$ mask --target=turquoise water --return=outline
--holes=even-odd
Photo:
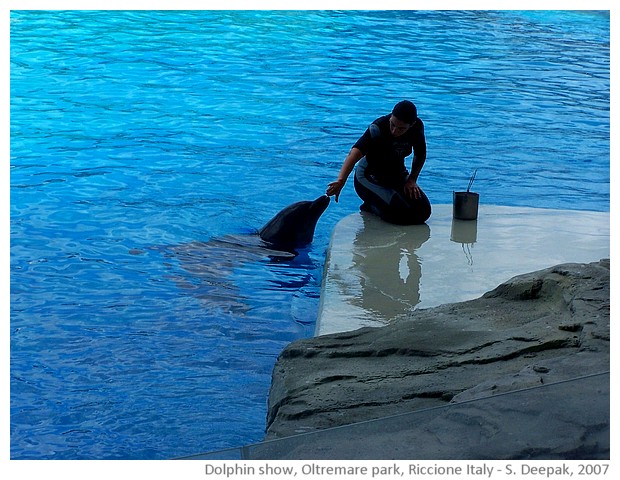
[[[291,262],[276,262],[223,250],[196,262],[189,244],[228,234],[250,234],[286,204],[319,196],[336,176],[345,155],[369,123],[403,98],[414,100],[425,123],[429,154],[420,182],[433,203],[450,203],[452,191],[464,189],[473,170],[479,169],[474,187],[486,204],[609,211],[609,15],[605,12],[371,12],[15,11],[11,13],[11,453],[12,459],[170,458],[262,440],[271,372],[277,355],[288,342],[313,334],[322,270],[331,229],[339,219],[358,209],[358,200],[349,181],[338,204],[332,203],[318,224],[314,243]]]

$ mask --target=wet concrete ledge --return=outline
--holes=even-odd
[[[514,276],[567,262],[586,263],[610,257],[610,218],[608,212],[579,211],[481,205],[477,221],[452,220],[452,205],[434,205],[432,215],[426,225],[410,226],[391,225],[368,213],[357,213],[345,217],[334,227],[326,259],[320,304],[315,335],[355,330],[360,327],[385,325],[418,309],[474,299]]]

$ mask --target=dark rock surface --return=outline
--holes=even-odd
[[[408,317],[381,328],[369,328],[297,341],[283,351],[275,365],[269,401],[267,440],[436,407],[450,405],[607,372],[610,368],[610,261],[602,260],[591,264],[565,264],[515,277],[475,300],[415,311]],[[604,376],[599,393],[564,388],[565,412],[593,405],[592,419],[582,422],[569,422],[574,431],[563,432],[555,450],[540,446],[549,458],[564,458],[569,452],[594,450],[593,458],[601,458],[609,448],[609,401],[608,376]],[[539,432],[525,445],[522,437],[511,453],[493,454],[491,436],[479,442],[479,448],[462,458],[485,458],[485,447],[489,458],[524,458],[523,449],[537,450],[535,443],[550,443]],[[341,448],[341,458],[399,458],[394,448],[384,454],[367,452],[358,456]],[[511,412],[515,422],[525,414],[522,406],[511,405],[511,399],[519,395],[503,395],[501,407]],[[491,431],[498,431],[489,409],[489,419],[482,414],[476,423],[483,431],[486,421]],[[441,456],[435,448],[428,452],[429,458],[461,458],[448,449]],[[588,395],[597,395],[604,401],[593,404],[588,402]],[[323,458],[339,458],[338,454],[324,450]],[[549,419],[548,432],[559,427]],[[569,424],[557,417],[565,430]]]

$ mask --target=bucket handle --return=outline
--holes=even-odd
[[[471,176],[467,189],[467,193],[469,193],[472,185],[476,176],[477,170],[478,169],[475,169],[472,176]]]

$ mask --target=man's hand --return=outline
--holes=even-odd
[[[338,202],[339,197],[340,193],[343,188],[345,184],[345,180],[336,180],[336,181],[329,183],[326,190],[326,195],[330,196],[335,195],[335,201]]]
[[[404,191],[407,197],[411,199],[419,199],[421,196],[421,190],[414,179],[409,178],[404,186]]]

